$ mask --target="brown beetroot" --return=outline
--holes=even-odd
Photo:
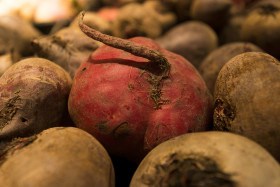
[[[138,36],[143,36],[151,38],[155,38],[158,37],[165,31],[176,23],[176,15],[172,12],[168,10],[168,8],[159,1],[148,1],[142,4],[138,3],[132,3],[121,7],[116,18],[113,23],[113,35],[122,38],[128,38]]]
[[[4,15],[0,16],[0,53],[3,54],[3,53],[7,53],[11,54],[12,62],[16,62],[22,58],[33,55],[33,49],[32,51],[31,41],[35,38],[40,36],[41,34],[31,23],[26,21],[19,17],[14,15],[7,15],[3,16]]]
[[[190,9],[191,5],[194,0],[160,0],[163,4],[167,5],[174,13],[175,11],[176,16],[177,16],[179,21],[185,21],[189,19],[190,19]]]
[[[20,136],[27,136],[41,131],[54,126],[67,125],[61,123],[67,111],[67,101],[71,86],[72,80],[67,72],[63,68],[48,60],[41,58],[26,58],[14,64],[6,70],[4,74],[0,78],[0,140],[7,138],[12,138]]]
[[[246,52],[256,51],[261,52],[262,50],[257,46],[251,43],[245,42],[234,42],[223,45],[209,53],[207,57],[203,60],[198,69],[210,91],[213,95],[214,91],[214,88],[215,84],[218,74],[222,68],[230,59],[239,54]]]
[[[110,158],[107,152],[101,144],[93,137],[91,135],[80,129],[72,127],[54,127],[56,128],[51,128],[30,137],[18,138],[6,143],[1,142],[0,147],[0,182],[2,186],[9,187],[21,187],[25,186],[34,187],[68,187],[72,186],[81,187],[115,187],[115,182],[114,169]]]
[[[256,8],[251,11],[246,18],[242,24],[241,30],[240,32],[242,40],[251,42],[256,44],[262,48],[265,51],[277,58],[280,58],[280,52],[279,54],[280,49],[279,45],[280,41],[280,8],[272,4],[267,4],[269,5],[264,5]]]
[[[227,21],[223,26],[218,34],[219,40],[220,45],[226,44],[232,42],[237,42],[242,41],[240,32],[241,32],[242,23],[243,23],[247,16],[248,12],[246,11],[241,11],[237,10],[237,12],[233,12],[236,10],[233,10],[233,11],[227,20]]]
[[[55,35],[44,36],[36,39],[32,42],[34,49],[35,54],[39,57],[47,59],[52,61],[60,66],[69,73],[72,78],[73,78],[76,72],[83,60],[81,60],[87,58],[89,54],[100,46],[102,44],[96,43],[98,42],[88,40],[80,31],[76,31],[70,28],[65,28],[54,34]]]
[[[230,9],[232,5],[232,1],[230,0],[194,0],[191,6],[190,13],[192,19],[198,20],[206,23],[216,29],[220,29],[223,26],[227,19],[229,14]]]
[[[214,129],[236,133],[247,137],[257,142],[265,148],[280,162],[280,127],[279,123],[280,119],[279,112],[280,114],[280,65],[279,61],[267,53],[259,52],[246,52],[236,56],[227,62],[220,71],[217,78],[215,86],[215,92]]]
[[[164,50],[160,46],[150,39],[142,37],[138,37],[127,40],[109,36],[89,28],[80,21],[80,28],[89,36],[106,44],[97,49],[80,67],[75,75],[68,102],[68,108],[70,115],[77,127],[81,128],[94,135],[105,147],[112,154],[123,156],[135,161],[140,161],[147,152],[162,142],[168,139],[184,133],[208,130],[211,122],[212,106],[212,98],[203,80],[196,69],[184,58],[171,52]]]
[[[102,43],[93,40],[89,40],[80,29],[78,25],[78,19],[74,19],[71,23],[69,27],[64,28],[53,34],[45,36],[39,37],[32,42],[35,53],[37,56],[48,59],[54,62],[64,68],[70,75],[73,78],[76,72],[83,60],[87,58],[90,54],[93,51],[102,45]],[[105,33],[110,34],[111,32],[111,24],[93,12],[89,12],[85,18],[85,23],[98,30]]]
[[[169,30],[163,35],[155,40],[162,48],[180,55],[184,57],[189,61],[197,68],[198,68],[203,59],[207,56],[210,52],[218,47],[218,39],[217,35],[213,29],[205,23],[198,21],[187,21],[175,26]]]
[[[187,187],[191,186],[212,187],[261,187],[265,186],[276,187],[280,186],[280,164],[261,146],[247,138],[232,133],[218,132],[199,132],[195,133],[182,135],[167,141],[161,144],[151,151],[143,160],[138,167],[131,180],[130,187],[156,187],[161,186],[176,187]]]

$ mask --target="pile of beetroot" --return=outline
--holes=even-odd
[[[28,186],[52,187],[125,186],[137,187],[178,186],[223,186],[227,187],[256,186],[265,186],[276,187],[280,186],[280,61],[280,0],[131,0],[41,1],[42,5],[26,0],[21,0],[17,8],[0,10],[0,184],[7,187]],[[52,10],[49,14],[40,11],[44,4]],[[33,8],[31,14],[27,14],[23,10],[26,5]]]

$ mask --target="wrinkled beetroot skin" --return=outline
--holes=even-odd
[[[68,105],[70,115],[75,124],[80,128],[94,135],[105,147],[109,152],[116,155],[123,156],[134,161],[139,162],[147,152],[160,143],[173,137],[190,132],[204,131],[208,130],[212,120],[212,98],[203,80],[196,69],[185,59],[180,56],[160,48],[160,46],[151,40],[143,37],[135,37],[130,40],[159,51],[166,57],[171,65],[170,75],[167,79],[163,79],[161,83],[161,100],[163,104],[157,109],[151,95],[153,89],[152,85],[147,81],[151,79],[151,73],[143,69],[148,64],[152,64],[147,59],[135,56],[122,50],[105,45],[99,48],[93,53],[89,59],[82,63],[75,76],[69,98]],[[155,66],[152,72],[157,74]]]

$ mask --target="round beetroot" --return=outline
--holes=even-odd
[[[231,0],[194,0],[190,8],[190,15],[192,19],[201,21],[208,24],[216,30],[218,30],[225,24],[227,19],[229,15],[230,8],[232,7],[232,3]]]
[[[276,187],[280,187],[280,165],[263,147],[251,140],[242,136],[231,133],[221,132],[202,132],[182,135],[167,141],[158,146],[149,153],[141,162],[135,172],[131,180],[130,187],[189,187],[264,187],[262,186]]]
[[[163,4],[159,1],[147,1],[143,3],[134,3],[128,4],[120,8],[116,17],[113,22],[113,26],[112,27],[113,31],[113,35],[119,37],[124,38],[128,38],[138,36],[143,36],[151,38],[157,38],[168,29],[172,27],[177,22],[176,15],[168,9],[168,7]]]
[[[280,44],[280,8],[276,5],[270,4],[257,7],[250,12],[242,24],[240,34],[242,40],[247,41],[254,43],[260,47],[265,51],[271,55],[279,59],[280,57],[279,50],[280,52],[279,42]]]
[[[80,22],[81,29],[89,36],[106,44],[97,49],[80,67],[75,75],[68,102],[68,109],[71,117],[76,125],[81,128],[94,135],[105,147],[112,154],[123,156],[132,160],[139,161],[149,151],[154,147],[162,142],[175,136],[189,132],[202,131],[209,129],[209,122],[211,122],[212,106],[212,97],[199,73],[187,60],[180,56],[160,48],[160,46],[150,39],[142,37],[138,37],[128,40],[112,37],[91,29]]]
[[[173,52],[182,56],[188,60],[197,68],[198,68],[200,64],[207,55],[212,51],[218,47],[218,37],[215,31],[208,25],[202,22],[193,20],[194,21],[186,21],[179,24],[175,26],[169,30],[163,35],[155,40],[161,47],[169,51]]]
[[[222,45],[207,55],[198,68],[198,70],[203,78],[211,93],[213,94],[214,92],[215,83],[218,75],[223,66],[232,58],[239,54],[246,52],[255,51],[262,51],[262,49],[252,43],[246,42],[232,42]]]
[[[69,124],[63,124],[64,117],[67,116],[67,102],[72,82],[70,75],[62,68],[53,62],[42,58],[33,57],[31,58],[26,58],[10,66],[0,78],[0,140],[7,139],[12,139],[18,137],[24,137],[38,133],[45,129],[56,126],[67,125]]]
[[[238,55],[230,59],[221,69],[217,77],[214,90],[215,106],[214,110],[213,125],[215,130],[227,131],[239,134],[247,137],[257,142],[265,148],[280,162],[280,127],[279,123],[280,119],[279,112],[280,114],[280,62],[269,54],[261,52],[247,52]]]
[[[80,129],[72,127],[54,127],[45,130],[35,135],[23,138],[17,138],[7,142],[1,142],[0,147],[0,184],[4,187],[88,187],[115,187],[115,173],[112,161],[107,152],[104,148],[96,139],[86,132]]]

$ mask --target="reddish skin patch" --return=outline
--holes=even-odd
[[[190,132],[205,131],[209,129],[209,123],[211,122],[213,106],[212,99],[203,80],[195,68],[186,60],[180,56],[160,48],[160,46],[148,38],[140,37],[136,37],[129,40],[155,50],[165,56],[171,66],[169,76],[161,81],[161,100],[165,102],[157,109],[153,100],[150,95],[152,87],[148,80],[151,74],[141,69],[146,65],[153,62],[141,57],[138,57],[122,50],[105,45],[99,48],[93,53],[89,59],[82,63],[75,76],[69,98],[68,106],[70,115],[76,125],[90,133],[100,141],[110,153],[125,157],[138,163],[153,147],[166,140],[179,135]]]
[[[119,8],[111,7],[104,7],[100,9],[97,12],[97,14],[101,16],[104,19],[108,21],[113,22],[117,16],[119,11]]]

